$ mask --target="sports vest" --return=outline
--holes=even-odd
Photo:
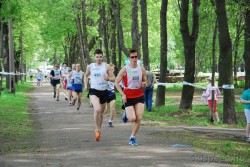
[[[107,75],[106,64],[107,63],[102,63],[102,64],[98,66],[97,67],[95,63],[91,63],[90,66],[90,87],[91,89],[102,90],[107,90],[108,88],[108,81],[107,81],[103,79],[104,75]]]

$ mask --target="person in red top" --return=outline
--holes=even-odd
[[[146,71],[143,66],[138,65],[137,61],[138,59],[138,55],[136,50],[132,49],[130,51],[128,56],[130,60],[130,63],[121,69],[118,75],[115,80],[115,85],[117,89],[120,93],[125,106],[125,110],[126,116],[129,122],[134,122],[131,135],[129,140],[129,144],[135,146],[139,145],[138,144],[135,139],[135,136],[139,129],[144,109],[144,97],[143,90],[146,86]],[[122,79],[124,84],[124,88],[123,91],[121,87],[119,84]]]

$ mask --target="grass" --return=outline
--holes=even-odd
[[[183,131],[185,132],[161,132],[154,135],[176,142],[184,142],[189,144],[195,147],[196,151],[200,152],[202,156],[203,155],[208,154],[213,158],[208,159],[204,159],[208,162],[214,162],[214,163],[218,162],[218,158],[220,158],[220,161],[229,162],[235,165],[238,165],[244,167],[248,167],[250,163],[250,151],[249,144],[240,141],[243,140],[233,135],[225,134],[216,134],[204,133],[188,131]]]
[[[168,96],[168,94],[174,95],[176,94],[181,95],[181,86],[173,86],[166,89],[166,105],[159,107],[153,107],[151,112],[145,111],[143,115],[143,125],[160,126],[205,126],[223,128],[245,128],[246,122],[244,112],[244,106],[236,100],[235,104],[235,108],[237,120],[237,125],[229,125],[221,123],[210,124],[210,111],[206,103],[198,105],[193,105],[192,110],[186,111],[179,111],[179,102],[180,98],[176,100]],[[244,138],[239,138],[233,135],[221,134],[213,134],[196,132],[186,131],[184,132],[159,132],[160,137],[165,137],[172,141],[177,142],[179,141],[188,143],[194,146],[197,151],[212,155],[213,157],[217,157],[224,161],[230,162],[230,163],[245,167],[249,166],[250,162],[250,151],[249,144],[244,142]],[[219,103],[217,106],[217,111],[221,119],[223,113],[223,104]],[[121,99],[118,93],[117,95],[117,112],[120,113],[122,112],[120,108],[121,104]],[[235,88],[235,95],[240,95],[244,89],[241,88]],[[195,90],[196,95],[201,95],[202,90]]]
[[[1,92],[0,101],[1,101],[0,110],[0,139],[1,143],[0,148],[0,153],[2,152],[6,152],[25,148],[29,147],[25,141],[33,135],[34,131],[33,127],[33,123],[28,113],[28,102],[30,97],[28,97],[26,93],[32,90],[32,85],[29,83],[19,83],[16,87],[16,93],[14,94],[11,93],[6,89]],[[5,83],[2,84],[5,85]]]

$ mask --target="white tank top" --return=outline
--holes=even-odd
[[[109,82],[108,80],[108,91],[114,92],[114,88],[115,86],[114,82]]]
[[[91,63],[90,66],[90,87],[91,89],[102,90],[107,90],[108,88],[108,81],[107,81],[103,79],[104,75],[107,75],[106,64],[107,63],[103,63],[99,66],[95,66],[97,65],[95,63]]]
[[[77,72],[78,71],[74,71],[73,74],[74,84],[80,84],[84,83],[82,82],[83,78],[83,71]]]
[[[59,80],[60,78],[60,70],[53,70],[54,72],[54,78],[55,76],[54,80]]]
[[[137,89],[143,87],[141,86],[142,82],[142,72],[140,64],[139,66],[138,64],[136,68],[133,68],[128,65],[126,65],[127,78],[127,84],[126,88],[133,89]]]
[[[67,80],[67,86],[70,86],[68,87],[72,86],[71,79],[71,78],[68,74],[66,78]]]
[[[43,73],[39,72],[37,74],[37,79],[42,79],[42,74]]]
[[[66,77],[67,76],[69,72],[67,71],[69,71],[69,67],[65,67],[67,68],[62,68],[61,71],[62,76]]]

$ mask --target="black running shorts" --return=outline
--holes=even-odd
[[[107,102],[108,91],[106,90],[102,91],[94,89],[90,89],[89,92],[90,97],[92,95],[93,95],[97,96],[99,99],[101,104],[103,104]]]
[[[131,106],[133,106],[138,103],[143,103],[144,105],[144,96],[141,96],[141,97],[129,99],[127,99],[127,103],[123,103],[125,104],[125,108]]]

